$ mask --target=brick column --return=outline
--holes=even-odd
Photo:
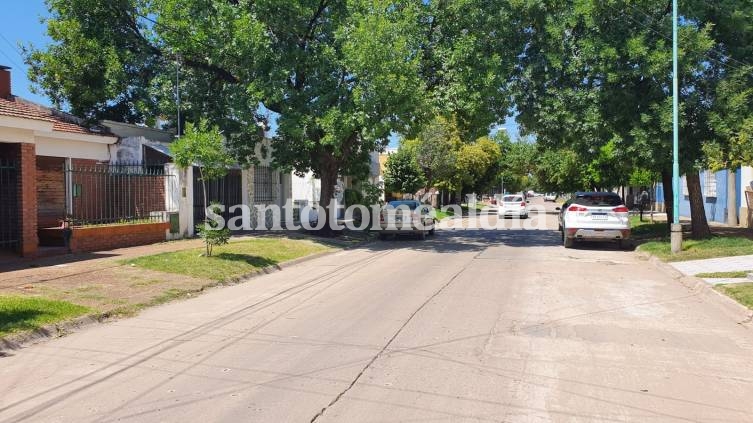
[[[18,186],[19,199],[18,203],[19,209],[19,218],[20,224],[19,233],[20,241],[19,250],[22,256],[31,256],[35,254],[38,246],[37,225],[37,194],[36,161],[35,144],[21,143],[19,146],[18,160],[20,173],[18,178],[19,188]]]

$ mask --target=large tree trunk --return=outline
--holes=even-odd
[[[690,202],[691,214],[692,232],[691,237],[694,239],[703,239],[711,237],[711,232],[706,217],[701,185],[700,180],[699,173],[695,171],[691,171],[686,176],[687,183]]]
[[[331,216],[336,216],[337,210],[330,210],[330,207],[334,205],[334,200],[335,188],[338,176],[337,166],[333,164],[329,164],[322,167],[320,174],[321,180],[320,207],[322,207],[321,212],[318,217],[320,226],[323,221],[324,225],[319,231],[319,234],[323,236],[333,236],[334,232],[329,221]]]
[[[672,179],[672,174],[671,170],[666,170],[661,172],[662,185],[663,187],[664,202],[667,219],[667,225],[670,226],[674,219],[673,213],[674,207],[674,201]]]

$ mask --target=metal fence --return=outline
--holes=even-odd
[[[20,229],[20,223],[18,217],[18,176],[19,170],[18,163],[0,159],[0,248],[15,248],[18,244]]]
[[[175,176],[166,174],[164,165],[132,164],[94,164],[90,165],[73,165],[65,169],[66,173],[68,221],[69,225],[76,226],[119,223],[160,222],[168,221],[168,214],[166,208],[166,191],[175,180]]]

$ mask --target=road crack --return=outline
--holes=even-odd
[[[311,418],[310,423],[315,423],[318,419],[324,415],[327,410],[333,406],[346,394],[351,390],[363,375],[373,364],[377,360],[384,355],[388,348],[419,312],[423,310],[431,301],[439,295],[467,269],[473,263],[473,259],[466,264],[435,292],[420,305],[403,323],[387,342],[368,362],[355,377],[345,389],[344,389],[331,401],[315,415]]]

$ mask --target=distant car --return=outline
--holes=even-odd
[[[544,201],[547,202],[555,202],[557,198],[558,197],[556,193],[548,193],[544,194]]]
[[[556,209],[560,211],[559,220],[559,228],[562,234],[562,240],[565,248],[571,248],[576,240],[607,241],[616,241],[621,249],[628,248],[630,244],[631,231],[629,217],[629,210],[623,203],[622,199],[616,194],[608,192],[577,192],[566,203]]]
[[[522,194],[518,195],[504,195],[501,200],[498,209],[498,215],[501,217],[516,217],[524,219],[528,218],[528,203]]]
[[[434,235],[436,220],[430,213],[430,206],[422,204],[418,201],[414,200],[399,200],[397,201],[390,201],[382,210],[380,214],[380,238],[384,239],[389,235],[414,235],[423,240],[427,235]]]

